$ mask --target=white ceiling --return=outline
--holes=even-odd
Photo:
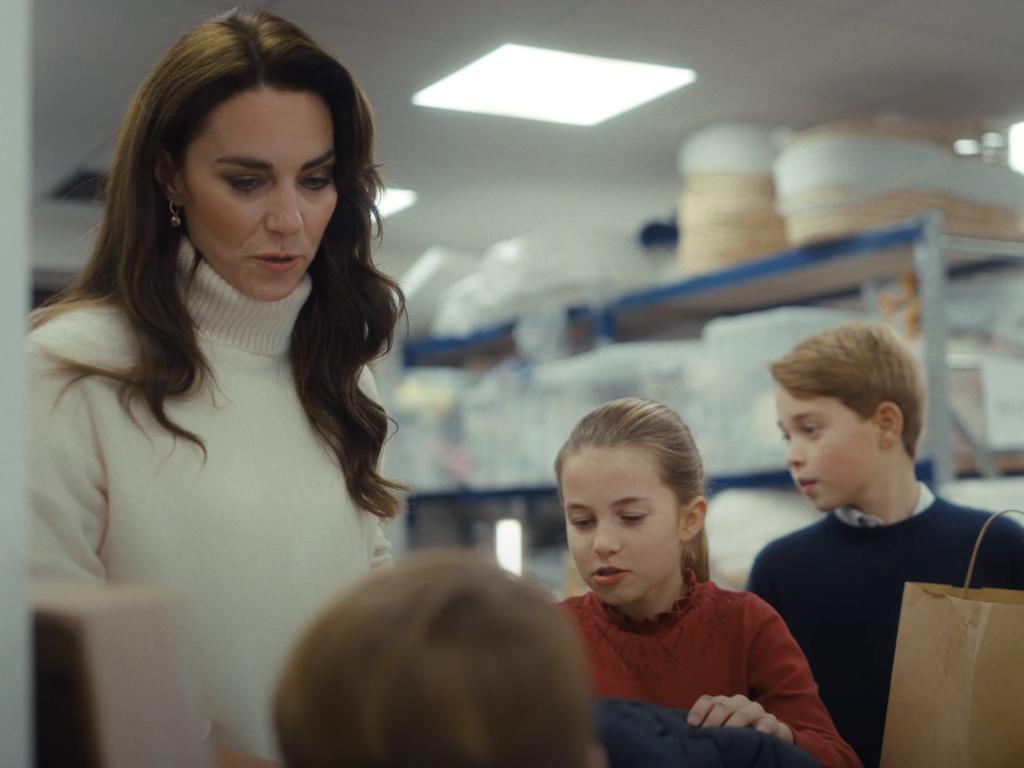
[[[720,120],[751,120],[796,126],[881,112],[985,119],[997,128],[1024,117],[1024,3],[1019,0],[382,0],[279,0],[259,3],[300,24],[353,71],[374,105],[378,134],[377,155],[389,184],[418,191],[419,204],[386,220],[378,261],[397,275],[426,248],[439,243],[477,252],[500,240],[540,228],[600,226],[634,234],[647,221],[672,217],[680,188],[675,158],[681,141],[695,128]],[[72,269],[83,259],[96,209],[88,204],[52,202],[48,194],[79,167],[103,167],[109,158],[111,138],[133,90],[157,58],[179,34],[207,16],[233,4],[216,0],[36,0],[34,24],[34,124],[35,266],[40,273]],[[595,127],[574,127],[413,107],[411,94],[506,41],[693,68],[699,82]]]

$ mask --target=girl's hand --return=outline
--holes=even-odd
[[[721,726],[728,727],[751,727],[758,731],[777,737],[789,743],[793,743],[793,735],[789,727],[779,721],[759,704],[739,694],[731,697],[705,695],[700,697],[690,709],[687,720],[689,725],[703,727]]]

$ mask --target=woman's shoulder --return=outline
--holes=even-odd
[[[129,320],[118,307],[97,304],[72,308],[42,320],[26,337],[26,350],[30,359],[42,362],[50,360],[64,363],[68,362],[104,368],[119,368],[130,367],[136,359],[136,342]]]

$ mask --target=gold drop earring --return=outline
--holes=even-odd
[[[175,228],[181,227],[180,207],[176,205],[173,201],[169,202],[170,220],[170,225]]]

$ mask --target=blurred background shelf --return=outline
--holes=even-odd
[[[569,326],[577,330],[591,328],[603,340],[627,340],[658,334],[682,319],[735,314],[786,305],[794,305],[858,295],[864,286],[900,277],[915,270],[915,247],[925,240],[925,218],[918,218],[901,224],[815,245],[790,249],[749,262],[674,282],[626,293],[598,308],[574,307],[565,309]],[[516,321],[510,321],[466,335],[423,339],[406,345],[402,354],[406,366],[435,365],[465,365],[474,361],[499,359],[515,354],[513,335]],[[943,253],[944,267],[952,277],[1000,265],[1008,258],[1024,258],[1024,243],[938,235],[936,245]]]

